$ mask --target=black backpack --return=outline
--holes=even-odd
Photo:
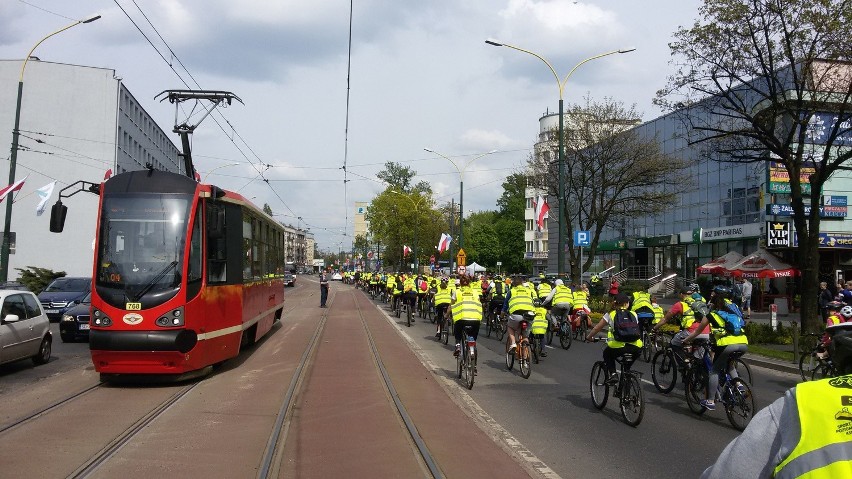
[[[495,289],[493,294],[493,298],[496,299],[501,299],[504,297],[503,290],[503,283],[499,281],[495,283]]]
[[[627,310],[620,309],[615,311],[614,317],[612,318],[612,331],[614,339],[621,342],[633,342],[639,340],[641,336],[640,324],[636,316]]]

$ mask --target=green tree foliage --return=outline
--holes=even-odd
[[[465,250],[468,260],[468,264],[475,262],[486,267],[489,270],[493,270],[500,259],[500,239],[495,225],[497,217],[497,213],[493,211],[484,211],[471,214],[465,221]]]
[[[263,212],[270,216],[274,215],[273,214],[273,212],[269,204],[268,203],[264,203],[263,208],[262,207]]]
[[[565,116],[569,118],[565,135],[565,199],[567,207],[559,219],[553,215],[558,209],[558,130],[551,133],[551,148],[531,157],[528,163],[534,185],[547,191],[551,208],[550,218],[564,221],[569,260],[565,264],[579,265],[580,249],[573,244],[573,230],[592,231],[591,245],[583,250],[584,259],[583,270],[587,271],[591,265],[602,233],[606,227],[616,227],[634,217],[652,216],[670,209],[680,194],[692,184],[685,160],[661,152],[660,139],[653,137],[641,137],[632,127],[638,124],[639,115],[633,107],[627,108],[621,103],[608,98],[598,103],[586,97],[584,105],[570,105]],[[572,281],[579,282],[580,268],[571,268]],[[558,238],[551,235],[548,241],[557,242]]]
[[[526,248],[524,236],[525,232],[525,222],[524,217],[526,204],[525,191],[528,181],[527,176],[519,172],[515,172],[507,177],[502,184],[503,192],[497,201],[498,211],[495,226],[500,245],[498,254],[503,264],[501,270],[513,273],[528,273],[532,265],[524,259]]]
[[[55,278],[63,277],[67,275],[65,271],[56,272],[50,269],[31,266],[25,268],[14,268],[21,273],[17,280],[35,294],[40,294]]]
[[[396,191],[408,193],[408,192],[431,193],[431,186],[424,180],[412,185],[413,180],[416,175],[416,171],[409,167],[395,162],[385,162],[385,169],[376,175],[379,179],[387,183],[388,187]]]
[[[670,46],[677,70],[657,96],[659,104],[677,113],[683,119],[692,142],[704,146],[708,158],[727,162],[750,163],[773,161],[782,164],[788,173],[793,222],[798,236],[797,265],[802,273],[800,295],[805,298],[816,298],[818,285],[820,215],[805,214],[806,205],[819,205],[824,185],[852,154],[844,139],[849,137],[852,114],[852,44],[849,40],[849,27],[852,23],[852,2],[832,0],[705,0],[694,25],[680,28]],[[816,301],[802,301],[802,327],[808,331],[817,331],[822,327]],[[829,119],[814,115],[821,112],[830,114]]]

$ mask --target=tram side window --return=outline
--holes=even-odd
[[[207,259],[208,273],[207,283],[225,283],[227,279],[226,240],[226,223],[222,220],[224,217],[224,209],[212,202],[207,202],[207,211],[208,251]]]
[[[201,221],[201,208],[197,210],[191,235],[189,256],[187,272],[187,280],[191,282],[200,280],[202,276],[202,272]]]
[[[243,230],[243,279],[244,281],[252,279],[252,231],[251,227],[252,218],[248,215],[244,215],[242,228]]]

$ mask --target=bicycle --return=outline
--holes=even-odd
[[[508,370],[512,370],[516,358],[517,358],[520,372],[523,378],[528,379],[531,374],[531,363],[530,359],[531,353],[531,348],[529,338],[529,328],[531,323],[535,316],[535,312],[526,312],[518,327],[518,332],[519,340],[517,341],[514,353],[509,349],[509,343],[507,338],[506,345],[506,365]]]
[[[495,306],[495,307],[487,309],[486,324],[486,336],[490,338],[492,330],[496,332],[500,327],[499,313],[502,307],[500,306]],[[502,340],[501,336],[498,340]]]
[[[464,377],[464,383],[469,390],[473,388],[476,371],[476,365],[477,357],[476,340],[472,337],[470,333],[472,326],[466,325],[463,328],[463,336],[465,340],[462,344],[461,352],[457,357],[457,370],[458,378]]]
[[[715,399],[722,403],[729,421],[736,430],[743,431],[747,426],[753,416],[755,409],[754,398],[749,384],[741,378],[732,378],[727,367],[724,372],[719,374],[720,379],[718,388],[715,394]],[[701,346],[703,361],[699,360],[695,361],[687,374],[685,395],[687,404],[692,412],[701,416],[707,409],[699,403],[704,397],[704,392],[708,386],[710,360],[708,347]],[[729,361],[729,367],[733,360],[738,358],[744,353],[734,352]]]
[[[677,383],[678,370],[685,383],[687,369],[691,366],[693,358],[693,346],[685,346],[681,348],[674,348],[669,344],[662,350],[657,352],[654,356],[652,362],[652,379],[655,387],[659,392],[668,393],[672,391]],[[702,346],[709,343],[705,340],[698,340],[693,343],[697,346]]]
[[[495,330],[495,336],[498,341],[502,341],[504,337],[508,331],[508,320],[507,316],[501,315],[498,319],[499,322],[497,327]]]
[[[576,309],[572,315],[571,323],[574,339],[581,341],[585,338],[588,333],[588,314],[586,310],[582,309]]]
[[[554,334],[559,337],[560,344],[563,349],[569,349],[571,346],[573,334],[571,324],[566,311],[566,315],[560,316],[555,330],[554,332],[552,319],[553,317],[550,311],[545,314],[548,319],[548,344],[552,344],[552,341]]]
[[[637,427],[641,422],[644,414],[645,404],[640,382],[641,373],[632,370],[631,367],[637,358],[637,354],[625,352],[615,358],[619,366],[618,381],[614,386],[613,397],[619,398],[619,405],[624,421],[633,427]],[[590,380],[590,390],[592,401],[595,407],[600,410],[606,405],[609,395],[610,386],[608,373],[604,362],[600,360],[593,364]],[[606,338],[595,337],[592,342],[606,341]]]
[[[804,342],[812,342],[812,346],[802,348],[808,352],[803,352],[799,362],[799,370],[803,381],[815,380],[834,376],[834,367],[827,350],[821,352],[821,343],[820,339],[823,334],[815,333],[808,333],[802,336]],[[805,338],[816,338],[811,341]]]
[[[651,361],[651,343],[649,330],[651,326],[651,322],[655,316],[653,312],[640,311],[636,313],[642,327],[642,338],[643,345],[641,349],[641,357],[645,362],[650,363]]]

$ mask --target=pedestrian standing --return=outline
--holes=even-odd
[[[617,280],[613,278],[610,286],[609,293],[610,297],[614,299],[619,293],[619,286],[620,286]]]
[[[828,317],[828,312],[827,307],[828,303],[832,302],[834,298],[831,292],[827,287],[827,282],[820,282],[820,289],[818,295],[818,303],[819,309],[823,322],[826,322]]]
[[[321,295],[320,300],[321,301],[320,308],[326,308],[326,301],[327,301],[329,285],[327,276],[325,272],[320,273],[320,291]]]
[[[742,304],[741,311],[743,312],[743,316],[746,321],[750,319],[751,308],[750,307],[753,288],[752,284],[747,278],[743,278],[741,286],[742,300]]]

